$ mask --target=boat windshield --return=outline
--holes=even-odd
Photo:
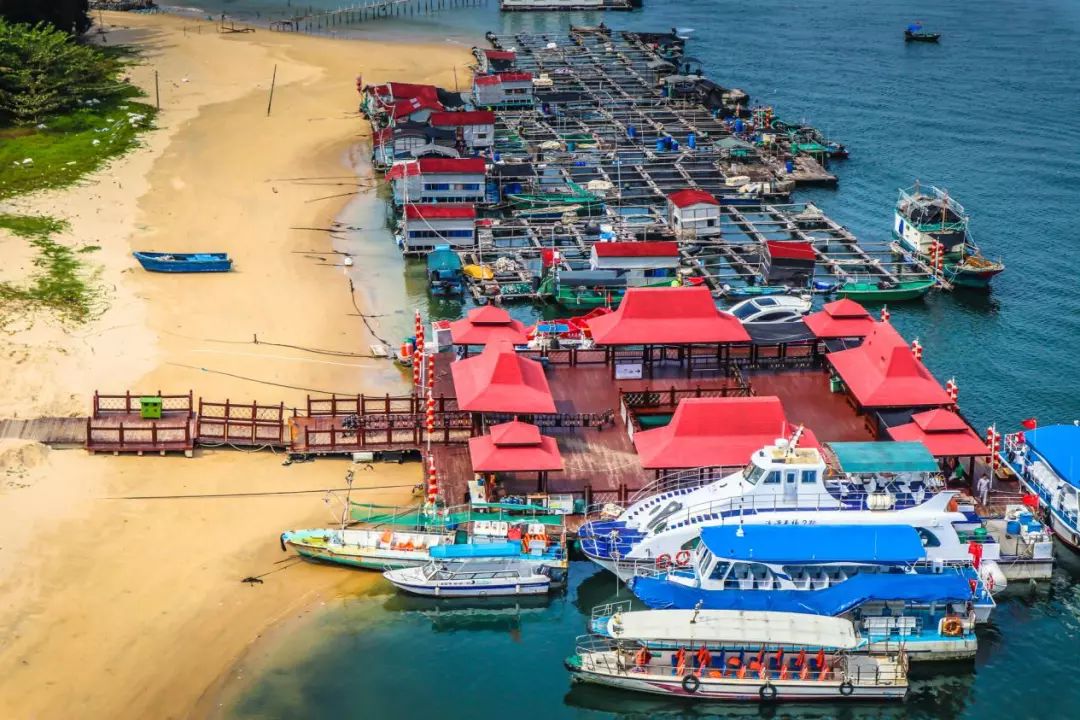
[[[767,472],[767,469],[753,464],[750,464],[744,468],[742,475],[745,481],[752,485],[756,485]]]
[[[760,311],[760,310],[751,303],[746,304],[735,308],[731,312],[740,320],[745,320]]]

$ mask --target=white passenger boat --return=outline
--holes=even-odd
[[[633,691],[695,699],[759,702],[821,700],[901,700],[908,691],[907,658],[902,650],[888,654],[859,654],[866,643],[849,620],[784,612],[671,610],[617,614],[610,618],[607,636],[590,635],[579,638],[576,653],[565,662],[575,680]]]
[[[456,560],[433,560],[424,566],[385,571],[383,576],[401,591],[421,596],[451,598],[479,598],[524,595],[542,595],[548,593],[552,586],[551,572],[546,566],[507,555],[503,557],[484,557]]]

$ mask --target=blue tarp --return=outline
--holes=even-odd
[[[843,471],[851,474],[889,472],[893,473],[906,472],[939,472],[939,466],[927,448],[920,442],[884,441],[886,442],[832,442],[827,445],[835,455]]]
[[[769,563],[835,563],[839,562],[891,564],[913,563],[924,558],[925,552],[918,532],[910,525],[744,525],[707,526],[701,530],[701,540],[716,557],[733,560]]]
[[[517,541],[509,541],[505,542],[440,545],[430,548],[429,553],[432,558],[439,559],[484,558],[497,557],[515,557],[521,555],[521,543]]]
[[[631,580],[632,592],[653,609],[692,609],[700,602],[703,609],[797,612],[831,616],[840,615],[868,602],[902,602],[920,604],[967,601],[972,595],[968,580],[959,573],[936,574],[867,573],[856,575],[832,587],[820,590],[703,590],[669,582],[664,578],[636,577]]]
[[[1052,425],[1025,432],[1026,441],[1051,467],[1058,476],[1075,487],[1080,487],[1080,427],[1073,425]]]

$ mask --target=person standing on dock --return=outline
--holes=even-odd
[[[988,497],[991,485],[991,480],[988,474],[984,472],[979,478],[976,485],[976,489],[979,500],[982,505],[986,507],[988,503]]]

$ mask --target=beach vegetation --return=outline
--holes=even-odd
[[[64,322],[83,322],[93,317],[100,306],[98,294],[94,287],[92,273],[87,271],[71,248],[56,241],[53,237],[67,228],[66,222],[47,216],[0,214],[0,228],[30,243],[37,252],[34,262],[35,272],[22,283],[0,282],[0,322],[10,318],[16,311],[43,308],[51,311]]]
[[[0,0],[0,18],[4,18],[13,23],[25,23],[34,24],[40,22],[50,23],[60,30],[80,34],[90,27],[91,21],[89,14],[89,0]]]

